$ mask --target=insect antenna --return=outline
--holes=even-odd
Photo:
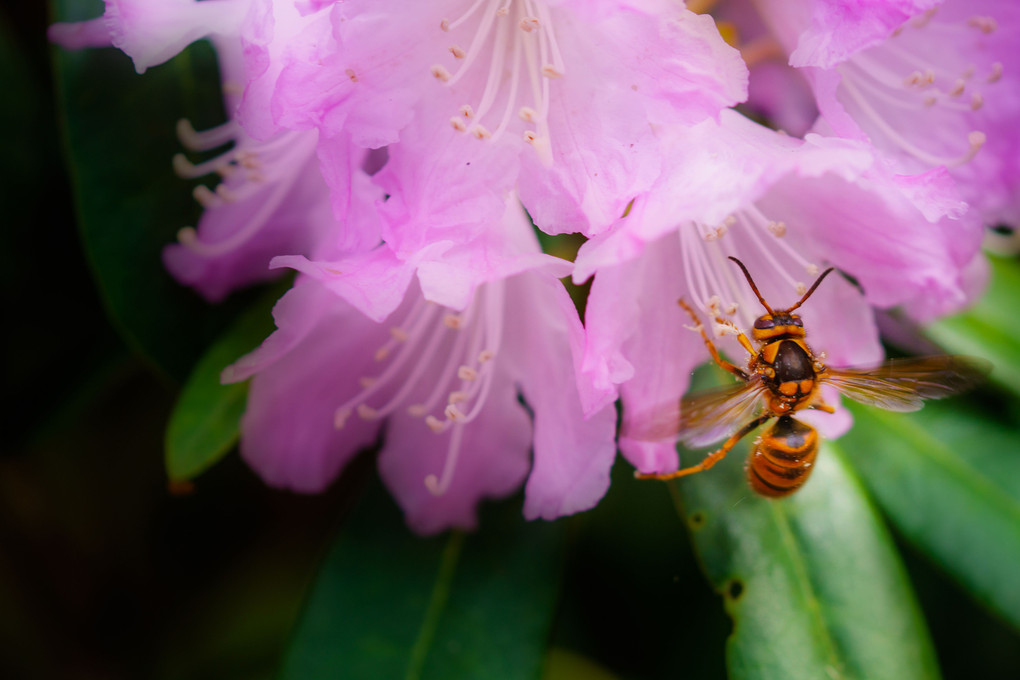
[[[760,293],[749,272],[743,263],[733,256],[729,256],[728,258],[736,263],[742,270],[748,283],[760,302],[770,315],[774,315],[775,314],[773,310],[764,299]],[[808,293],[812,292],[817,285],[817,281]]]
[[[785,311],[790,312],[797,308],[807,300],[827,275],[834,271],[834,267],[830,267],[821,274],[798,302]]]

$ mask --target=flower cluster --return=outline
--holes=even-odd
[[[51,38],[66,47],[113,45],[127,53],[140,73],[172,57],[194,40],[209,39],[217,50],[229,121],[201,132],[183,120],[177,130],[185,153],[225,151],[197,163],[181,152],[173,166],[182,178],[217,177],[194,192],[204,211],[197,228],[183,228],[163,256],[170,273],[212,301],[288,267],[301,274],[273,311],[278,329],[261,347],[224,371],[224,381],[252,380],[242,428],[241,455],[271,484],[307,492],[324,489],[358,450],[382,437],[379,471],[415,529],[425,533],[474,524],[478,500],[525,488],[525,516],[549,519],[593,507],[605,492],[617,448],[642,472],[667,472],[679,465],[674,444],[616,437],[616,401],[622,400],[625,432],[658,404],[677,403],[706,350],[675,302],[680,296],[716,319],[718,335],[749,324],[757,314],[756,303],[725,258],[737,255],[753,272],[766,299],[792,301],[824,264],[846,272],[820,288],[803,314],[814,344],[835,364],[865,364],[881,358],[873,308],[900,307],[922,320],[957,309],[980,290],[984,265],[978,250],[984,225],[1020,222],[1017,37],[1020,10],[1008,0],[731,0],[682,4],[666,0],[108,0],[102,18],[51,27]],[[533,227],[550,234],[581,233],[586,239],[573,263],[542,253]],[[593,279],[582,322],[560,278]]]

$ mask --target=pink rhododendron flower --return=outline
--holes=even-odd
[[[832,264],[857,279],[861,290],[839,277],[830,277],[802,310],[811,345],[833,365],[875,364],[882,356],[870,306],[904,306],[919,315],[941,314],[964,304],[974,292],[982,263],[977,254],[981,233],[979,225],[945,219],[933,225],[895,190],[871,184],[866,177],[874,160],[866,145],[810,135],[804,142],[780,135],[733,114],[674,133],[667,146],[686,158],[665,172],[656,188],[636,201],[630,213],[609,231],[583,245],[578,255],[575,280],[595,274],[586,312],[588,335],[584,369],[603,396],[612,384],[618,385],[624,408],[624,433],[641,429],[641,421],[665,405],[676,404],[687,389],[692,369],[708,358],[700,337],[685,327],[691,322],[675,302],[682,296],[709,321],[718,314],[728,324],[715,324],[716,332],[731,336],[735,328],[747,329],[762,310],[737,269],[725,258],[735,255],[748,266],[764,296],[779,305],[796,300],[825,264]],[[621,436],[620,450],[642,472],[666,472],[677,468],[674,442],[652,442]],[[840,429],[838,419],[820,413],[818,423],[829,435]],[[735,358],[745,352],[729,337],[720,343]]]
[[[746,73],[737,53],[722,42],[711,18],[693,14],[677,4],[664,2],[525,2],[508,4],[459,0],[426,3],[354,0],[312,7],[303,15],[286,2],[261,2],[246,30],[255,77],[240,116],[253,134],[266,136],[280,129],[318,128],[324,140],[343,131],[359,146],[375,147],[409,139],[408,124],[419,115],[435,123],[419,131],[423,144],[435,143],[438,127],[452,128],[484,149],[509,140],[520,159],[520,173],[504,178],[500,189],[510,191],[515,185],[538,226],[551,231],[597,231],[620,215],[632,196],[650,186],[661,162],[651,125],[667,122],[690,122],[714,114],[744,97]],[[500,162],[500,153],[474,160],[471,171],[484,173]],[[464,160],[447,154],[448,170]]]
[[[1020,27],[1020,5],[994,0],[967,2],[963,0],[863,3],[840,0],[760,0],[763,17],[790,54],[790,65],[802,68],[810,80],[825,124],[835,135],[869,140],[881,149],[897,173],[915,175],[945,167],[964,200],[977,210],[987,224],[1020,222],[1020,140],[1015,122],[1020,118],[1020,61],[1015,43]]]
[[[196,229],[188,226],[179,231],[179,241],[164,250],[165,266],[178,281],[194,288],[210,301],[218,301],[237,288],[270,278],[276,273],[268,267],[273,257],[283,254],[311,254],[315,247],[350,253],[371,249],[381,241],[374,203],[383,193],[372,186],[363,167],[367,152],[354,148],[343,134],[321,146],[329,149],[329,163],[321,167],[317,156],[318,136],[314,130],[282,131],[262,142],[254,139],[232,118],[211,130],[196,131],[186,119],[179,122],[177,133],[186,151],[207,155],[205,160],[192,164],[183,152],[172,159],[176,173],[186,180],[218,175],[219,181],[213,188],[200,184],[193,194],[204,210]],[[192,0],[108,0],[103,18],[77,24],[56,24],[50,29],[51,38],[67,47],[116,45],[132,57],[139,73],[170,58],[194,40],[209,37],[215,45],[223,83],[225,111],[236,112],[246,83],[240,37],[241,24],[249,3],[245,0],[215,0],[199,3]],[[207,152],[224,149],[210,158]],[[334,189],[331,209],[329,187]]]
[[[304,276],[274,309],[278,330],[261,347],[226,371],[225,380],[237,381],[254,375],[242,428],[242,456],[271,484],[311,493],[323,489],[359,449],[375,440],[384,421],[388,425],[378,464],[382,477],[406,513],[409,524],[421,533],[475,525],[475,509],[479,499],[508,495],[526,479],[524,513],[529,518],[551,519],[592,507],[607,490],[614,453],[615,411],[609,407],[586,419],[582,411],[574,354],[582,350],[583,332],[572,302],[557,277],[569,270],[567,263],[544,257],[540,266],[479,285],[461,310],[430,303],[413,284],[396,310],[382,324],[364,317],[320,281]],[[530,230],[519,208],[508,211],[506,228],[522,235]]]

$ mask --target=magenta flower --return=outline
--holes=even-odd
[[[790,65],[803,69],[811,82],[822,117],[834,133],[849,138],[870,140],[885,156],[896,173],[914,175],[943,170],[954,180],[964,201],[979,211],[984,222],[1016,224],[1020,218],[1020,140],[1015,122],[1020,118],[1020,64],[1015,39],[1020,27],[1020,8],[1015,3],[983,0],[977,2],[924,0],[862,3],[843,0],[762,1],[763,17],[790,54]]]
[[[582,247],[577,259],[576,281],[595,274],[586,312],[588,335],[583,369],[603,397],[617,384],[625,411],[620,450],[642,472],[666,472],[678,467],[673,441],[654,442],[626,436],[628,432],[641,431],[649,414],[678,401],[687,388],[691,370],[708,358],[700,337],[684,327],[691,322],[675,302],[681,296],[702,313],[706,323],[716,314],[727,322],[713,325],[717,335],[732,335],[735,328],[746,329],[762,311],[740,275],[726,259],[730,254],[746,262],[765,297],[780,305],[798,298],[823,264],[832,264],[856,278],[864,292],[840,277],[828,279],[802,311],[809,343],[833,365],[869,364],[882,358],[871,307],[903,306],[920,316],[944,313],[965,303],[979,286],[983,262],[977,254],[982,229],[972,222],[955,222],[946,218],[933,225],[897,191],[867,180],[874,161],[866,145],[810,135],[804,142],[780,135],[733,114],[676,133],[665,147],[684,157],[662,175],[659,186],[636,201],[629,215]],[[831,416],[819,414],[819,425],[830,434],[840,429]],[[732,338],[724,338],[721,345],[735,358],[744,353]]]
[[[417,532],[431,533],[450,527],[473,527],[479,499],[509,495],[526,479],[525,516],[549,519],[591,508],[607,490],[614,453],[615,410],[609,407],[585,419],[579,390],[589,390],[574,371],[583,345],[583,331],[572,303],[557,277],[570,271],[566,263],[540,255],[520,208],[508,210],[504,228],[531,240],[531,249],[542,262],[509,277],[480,284],[461,309],[431,303],[413,284],[394,312],[381,323],[368,319],[332,291],[330,282],[303,276],[273,311],[279,328],[260,348],[225,371],[226,382],[252,377],[248,408],[242,423],[242,456],[271,484],[305,492],[323,490],[358,450],[374,441],[385,422],[385,443],[378,459],[381,475]],[[376,282],[365,279],[359,289],[363,291]]]

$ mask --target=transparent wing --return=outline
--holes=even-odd
[[[828,368],[821,378],[825,383],[830,384],[850,399],[894,411],[906,412],[920,409],[924,399],[939,399],[969,390],[984,379],[990,369],[990,363],[980,359],[958,356],[930,356],[915,358],[891,360],[877,367],[866,369],[856,368],[838,369]]]
[[[678,403],[668,404],[629,420],[631,426],[624,428],[623,437],[652,441],[678,438],[687,446],[693,448],[703,446],[724,438],[758,415],[763,407],[763,393],[765,389],[756,377],[748,381],[709,390],[685,397]]]

